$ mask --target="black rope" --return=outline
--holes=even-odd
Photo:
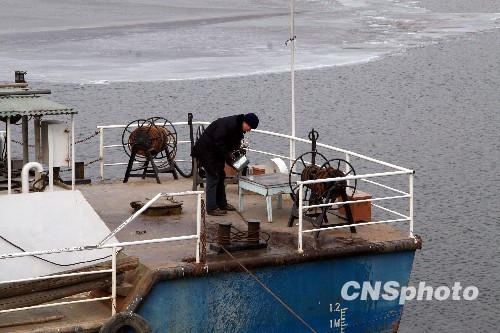
[[[291,42],[295,40],[296,38],[296,36],[291,37],[293,38],[289,38],[289,39],[285,41],[285,45],[287,46],[289,41],[290,42]]]
[[[101,157],[97,158],[91,161],[84,164],[84,166],[88,166],[94,163],[101,161]],[[63,173],[68,172],[72,170],[72,168],[67,168],[69,169],[59,170],[59,173]]]
[[[38,192],[43,192],[47,186],[48,185],[47,176],[44,174],[42,174],[41,177],[33,182],[32,187],[33,191]],[[41,182],[41,186],[40,187],[36,187],[36,185],[40,182]]]
[[[189,173],[184,173],[180,168],[174,160],[173,165],[175,168],[179,173],[182,177],[186,178],[190,178],[193,174],[193,169],[192,167]]]
[[[99,131],[95,131],[93,134],[83,139],[76,141],[75,140],[75,144],[81,143],[91,139],[92,138],[101,133]]]
[[[22,142],[12,139],[11,142],[16,143],[20,145],[24,145]],[[32,144],[28,144],[28,147],[36,147]]]
[[[259,239],[264,241],[267,244],[271,236],[270,234],[261,230],[250,233],[246,231],[241,231],[235,227],[231,225],[231,229],[235,229],[237,232],[231,231],[229,236],[222,235],[218,233],[217,235],[217,239],[210,239],[209,241],[213,243],[217,243],[220,241],[228,243],[232,241],[241,242],[248,242],[252,243],[253,241],[251,236],[259,235]],[[268,236],[265,238],[260,236],[262,234]]]
[[[192,120],[193,122],[193,115],[192,113],[188,113],[188,124],[189,128],[190,144],[190,150],[193,148],[194,144],[194,134]],[[191,160],[191,168],[189,172],[185,173],[182,171],[175,161],[174,160],[173,165],[182,177],[186,178],[190,178],[193,174],[194,166],[194,161],[192,157]]]
[[[68,264],[59,264],[35,255],[33,255],[33,257],[51,264],[62,267],[66,267],[80,264],[89,263],[105,259],[111,257],[111,255],[106,256],[101,258],[98,258],[91,260],[79,262]],[[2,236],[0,234],[0,238],[11,245],[18,249],[22,252],[26,252],[24,249],[17,245],[11,242]]]

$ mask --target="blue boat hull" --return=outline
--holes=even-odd
[[[153,332],[306,332],[311,331],[297,316],[318,332],[392,332],[397,331],[403,308],[398,299],[362,300],[358,299],[347,301],[341,298],[341,290],[345,283],[351,281],[375,283],[379,280],[383,286],[386,281],[395,281],[401,286],[408,286],[415,251],[403,251],[401,252],[380,253],[320,261],[306,262],[292,265],[264,267],[251,270],[256,277],[298,315],[296,316],[278,301],[246,272],[233,272],[160,281],[154,286],[137,311],[150,325]],[[356,290],[350,288],[349,295]]]

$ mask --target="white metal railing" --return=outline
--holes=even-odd
[[[0,131],[0,161],[2,160],[4,156],[3,155],[5,146],[6,132],[4,131]]]
[[[123,129],[129,126],[134,127],[136,124],[130,125],[110,125],[96,126],[100,134],[99,152],[100,168],[100,176],[102,181],[104,178],[104,168],[108,166],[119,166],[126,165],[128,162],[114,162],[106,163],[106,159],[105,150],[112,148],[123,148],[122,144],[105,144],[105,132],[109,130]],[[412,170],[379,160],[360,154],[333,146],[324,144],[318,142],[316,146],[341,153],[345,155],[345,160],[349,162],[351,157],[357,157],[367,161],[397,170],[409,172],[413,172]],[[291,147],[293,142],[311,143],[310,140],[291,136],[291,135],[282,134],[268,131],[255,129],[256,130],[252,130],[252,134],[264,135],[276,138],[282,138],[288,140]],[[268,152],[251,148],[247,150],[261,155],[281,158],[290,161],[292,157],[284,155]],[[178,126],[189,126],[188,122],[176,122],[171,125]],[[207,122],[192,122],[193,126],[198,125],[207,125],[211,123]],[[181,140],[176,143],[184,144],[191,142],[188,140]]]
[[[378,187],[398,193],[400,195],[328,204],[332,206],[339,206],[348,203],[353,203],[370,202],[371,206],[378,209],[397,216],[400,218],[385,220],[356,223],[356,226],[400,222],[409,222],[409,233],[410,237],[414,236],[413,229],[414,225],[413,214],[413,185],[414,171],[394,164],[389,163],[344,149],[317,142],[316,146],[326,150],[343,154],[346,161],[350,163],[351,159],[356,158],[390,169],[386,172],[334,178],[335,182],[345,180],[348,182],[355,180],[359,180]],[[112,148],[121,147],[121,145],[114,144],[110,145],[104,145],[104,130],[125,128],[128,125],[97,126],[101,134],[100,145],[101,173],[101,179],[104,179],[104,166],[122,165],[127,164],[123,162],[117,163],[104,163],[105,159],[104,148]],[[252,135],[261,135],[270,137],[270,140],[282,139],[288,141],[291,152],[296,143],[312,144],[311,140],[294,137],[289,135],[256,129],[252,131]],[[374,180],[375,178],[386,177],[397,177],[395,176],[408,175],[408,190],[405,191],[388,186]],[[406,215],[384,207],[373,202],[399,199],[408,199],[408,214]],[[299,251],[302,251],[302,234],[305,233],[319,231],[316,229],[303,231],[302,227],[302,214],[303,210],[317,207],[321,207],[325,205],[304,205],[304,198],[300,198],[299,207]],[[248,152],[272,158],[276,157],[287,160],[291,164],[294,160],[289,156],[252,148],[247,149]],[[301,190],[304,185],[319,182],[331,181],[334,179],[322,179],[313,181],[297,182]],[[350,226],[334,226],[336,227],[322,228],[321,231],[348,227]],[[187,126],[188,122],[171,123],[175,126]],[[210,124],[207,122],[193,122],[192,125],[205,125]],[[190,141],[177,141],[180,143],[185,143]]]
[[[196,263],[200,263],[201,243],[201,220],[202,214],[201,207],[201,203],[203,191],[186,191],[188,192],[166,193],[159,193],[154,198],[149,201],[140,209],[96,245],[44,250],[6,254],[0,254],[0,260],[24,257],[73,252],[99,250],[108,248],[112,248],[112,265],[111,269],[105,270],[99,270],[84,272],[61,274],[31,278],[5,281],[0,281],[0,285],[3,284],[44,280],[66,277],[107,273],[112,273],[112,291],[110,296],[101,297],[79,300],[61,302],[22,307],[4,310],[0,310],[0,314],[24,310],[87,302],[92,302],[104,300],[111,300],[112,304],[112,315],[116,314],[116,300],[117,268],[116,257],[117,249],[129,246],[171,242],[196,239]],[[161,197],[187,196],[190,195],[197,195],[196,234],[190,235],[140,241],[122,242],[107,244],[106,243],[128,224]]]
[[[370,202],[371,206],[389,213],[399,218],[356,223],[355,226],[369,225],[400,222],[409,222],[409,237],[414,237],[413,202],[413,184],[414,172],[413,170],[402,167],[347,150],[324,144],[317,142],[316,146],[321,147],[327,150],[344,154],[346,162],[350,162],[351,158],[355,157],[390,169],[390,171],[384,172],[333,178],[303,181],[297,181],[299,197],[299,201],[298,214],[299,218],[298,241],[298,251],[303,253],[303,246],[302,237],[304,233],[307,233],[353,227],[350,225],[335,226],[317,229],[303,230],[303,212],[308,209],[328,206],[332,207],[365,202]],[[315,205],[306,205],[303,196],[303,186],[309,184],[333,181],[346,181],[348,182],[358,180],[398,193],[399,195],[376,198],[349,201]],[[401,190],[382,184],[371,179],[382,177],[397,177],[395,176],[408,175],[408,191]],[[378,201],[396,200],[399,199],[408,199],[408,215],[403,214],[374,203]],[[289,140],[291,146],[293,142],[301,142],[311,144],[311,140],[297,138],[287,135],[271,132],[259,130],[254,130],[254,132]],[[248,150],[260,154],[287,159],[291,161],[290,157],[252,149]]]
[[[414,237],[413,226],[413,181],[414,173],[410,170],[405,171],[396,171],[390,172],[341,177],[302,181],[297,181],[299,198],[298,213],[299,226],[298,227],[298,251],[303,253],[303,234],[308,233],[360,226],[391,223],[402,222],[409,222],[409,237]],[[357,200],[336,202],[312,205],[306,205],[303,190],[304,185],[327,182],[333,182],[355,180],[357,179],[366,180],[370,178],[395,176],[397,175],[408,175],[409,179],[409,189],[408,193],[371,181],[370,182],[399,193],[400,195]],[[304,211],[312,208],[333,207],[349,204],[361,203],[363,202],[370,202],[373,207],[383,210],[399,217],[399,218],[376,221],[363,222],[355,223],[355,225],[349,224],[327,227],[303,230],[303,221]],[[408,216],[372,202],[379,201],[394,200],[396,199],[408,199],[409,211]]]

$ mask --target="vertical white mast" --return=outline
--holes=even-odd
[[[295,90],[294,55],[294,44],[295,40],[294,29],[294,0],[291,0],[291,21],[290,25],[291,29],[291,33],[289,41],[290,41],[291,53],[291,105],[292,127],[292,137],[295,138],[296,135],[295,130]],[[295,140],[296,139],[292,139],[290,143],[290,166],[295,159]]]
[[[7,155],[7,163],[8,183],[7,185],[8,189],[8,194],[11,194],[12,179],[12,175],[11,154],[11,120],[9,116],[7,116],[6,119],[6,135]]]

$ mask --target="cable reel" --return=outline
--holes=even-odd
[[[124,130],[122,136],[122,143],[125,153],[130,157],[135,146],[136,152],[135,161],[145,162],[147,155],[147,150],[156,159],[164,159],[170,163],[174,160],[177,150],[177,133],[173,125],[167,119],[160,117],[155,117],[147,119],[138,119],[128,124]]]
[[[129,157],[129,161],[124,180],[125,184],[129,177],[156,177],[158,183],[161,183],[159,179],[158,173],[173,173],[175,179],[178,178],[175,169],[175,158],[177,150],[177,133],[174,126],[166,119],[162,117],[152,117],[148,119],[141,119],[135,120],[127,125],[122,134],[122,145],[125,152]],[[132,169],[134,162],[142,163],[140,167]],[[142,174],[130,174],[134,171],[142,171]]]
[[[337,198],[345,193],[349,201],[353,198],[357,185],[357,179],[355,179],[352,186],[347,180],[325,182],[312,184],[312,189],[315,197],[320,198],[324,198],[327,196],[327,192],[331,192]],[[350,163],[342,159],[330,159],[321,166],[317,171],[315,175],[315,180],[333,178],[341,178],[349,176],[355,176],[356,174],[354,169]],[[351,189],[351,194],[347,196],[347,189]],[[329,208],[332,210],[337,210],[339,206]]]
[[[293,163],[290,169],[289,176],[289,184],[291,191],[291,196],[294,201],[288,224],[289,227],[293,226],[294,221],[298,218],[299,194],[300,188],[296,183],[297,178],[301,181],[316,180],[335,178],[339,178],[356,175],[354,168],[348,161],[336,158],[328,159],[322,154],[316,151],[316,141],[319,135],[313,129],[308,136],[312,142],[312,146],[313,150],[300,155]],[[338,217],[342,217],[337,212],[340,207],[345,207],[347,223],[334,223],[337,225],[354,224],[350,204],[330,206],[325,205],[340,201],[350,201],[353,197],[356,190],[357,180],[348,180],[331,181],[306,184],[302,186],[302,197],[306,205],[324,205],[326,206],[311,208],[303,211],[303,219],[309,221],[318,228],[333,226],[330,224],[323,224],[328,222],[328,214],[334,214]],[[356,233],[355,228],[351,226],[351,232]],[[348,195],[348,189],[352,192]]]

